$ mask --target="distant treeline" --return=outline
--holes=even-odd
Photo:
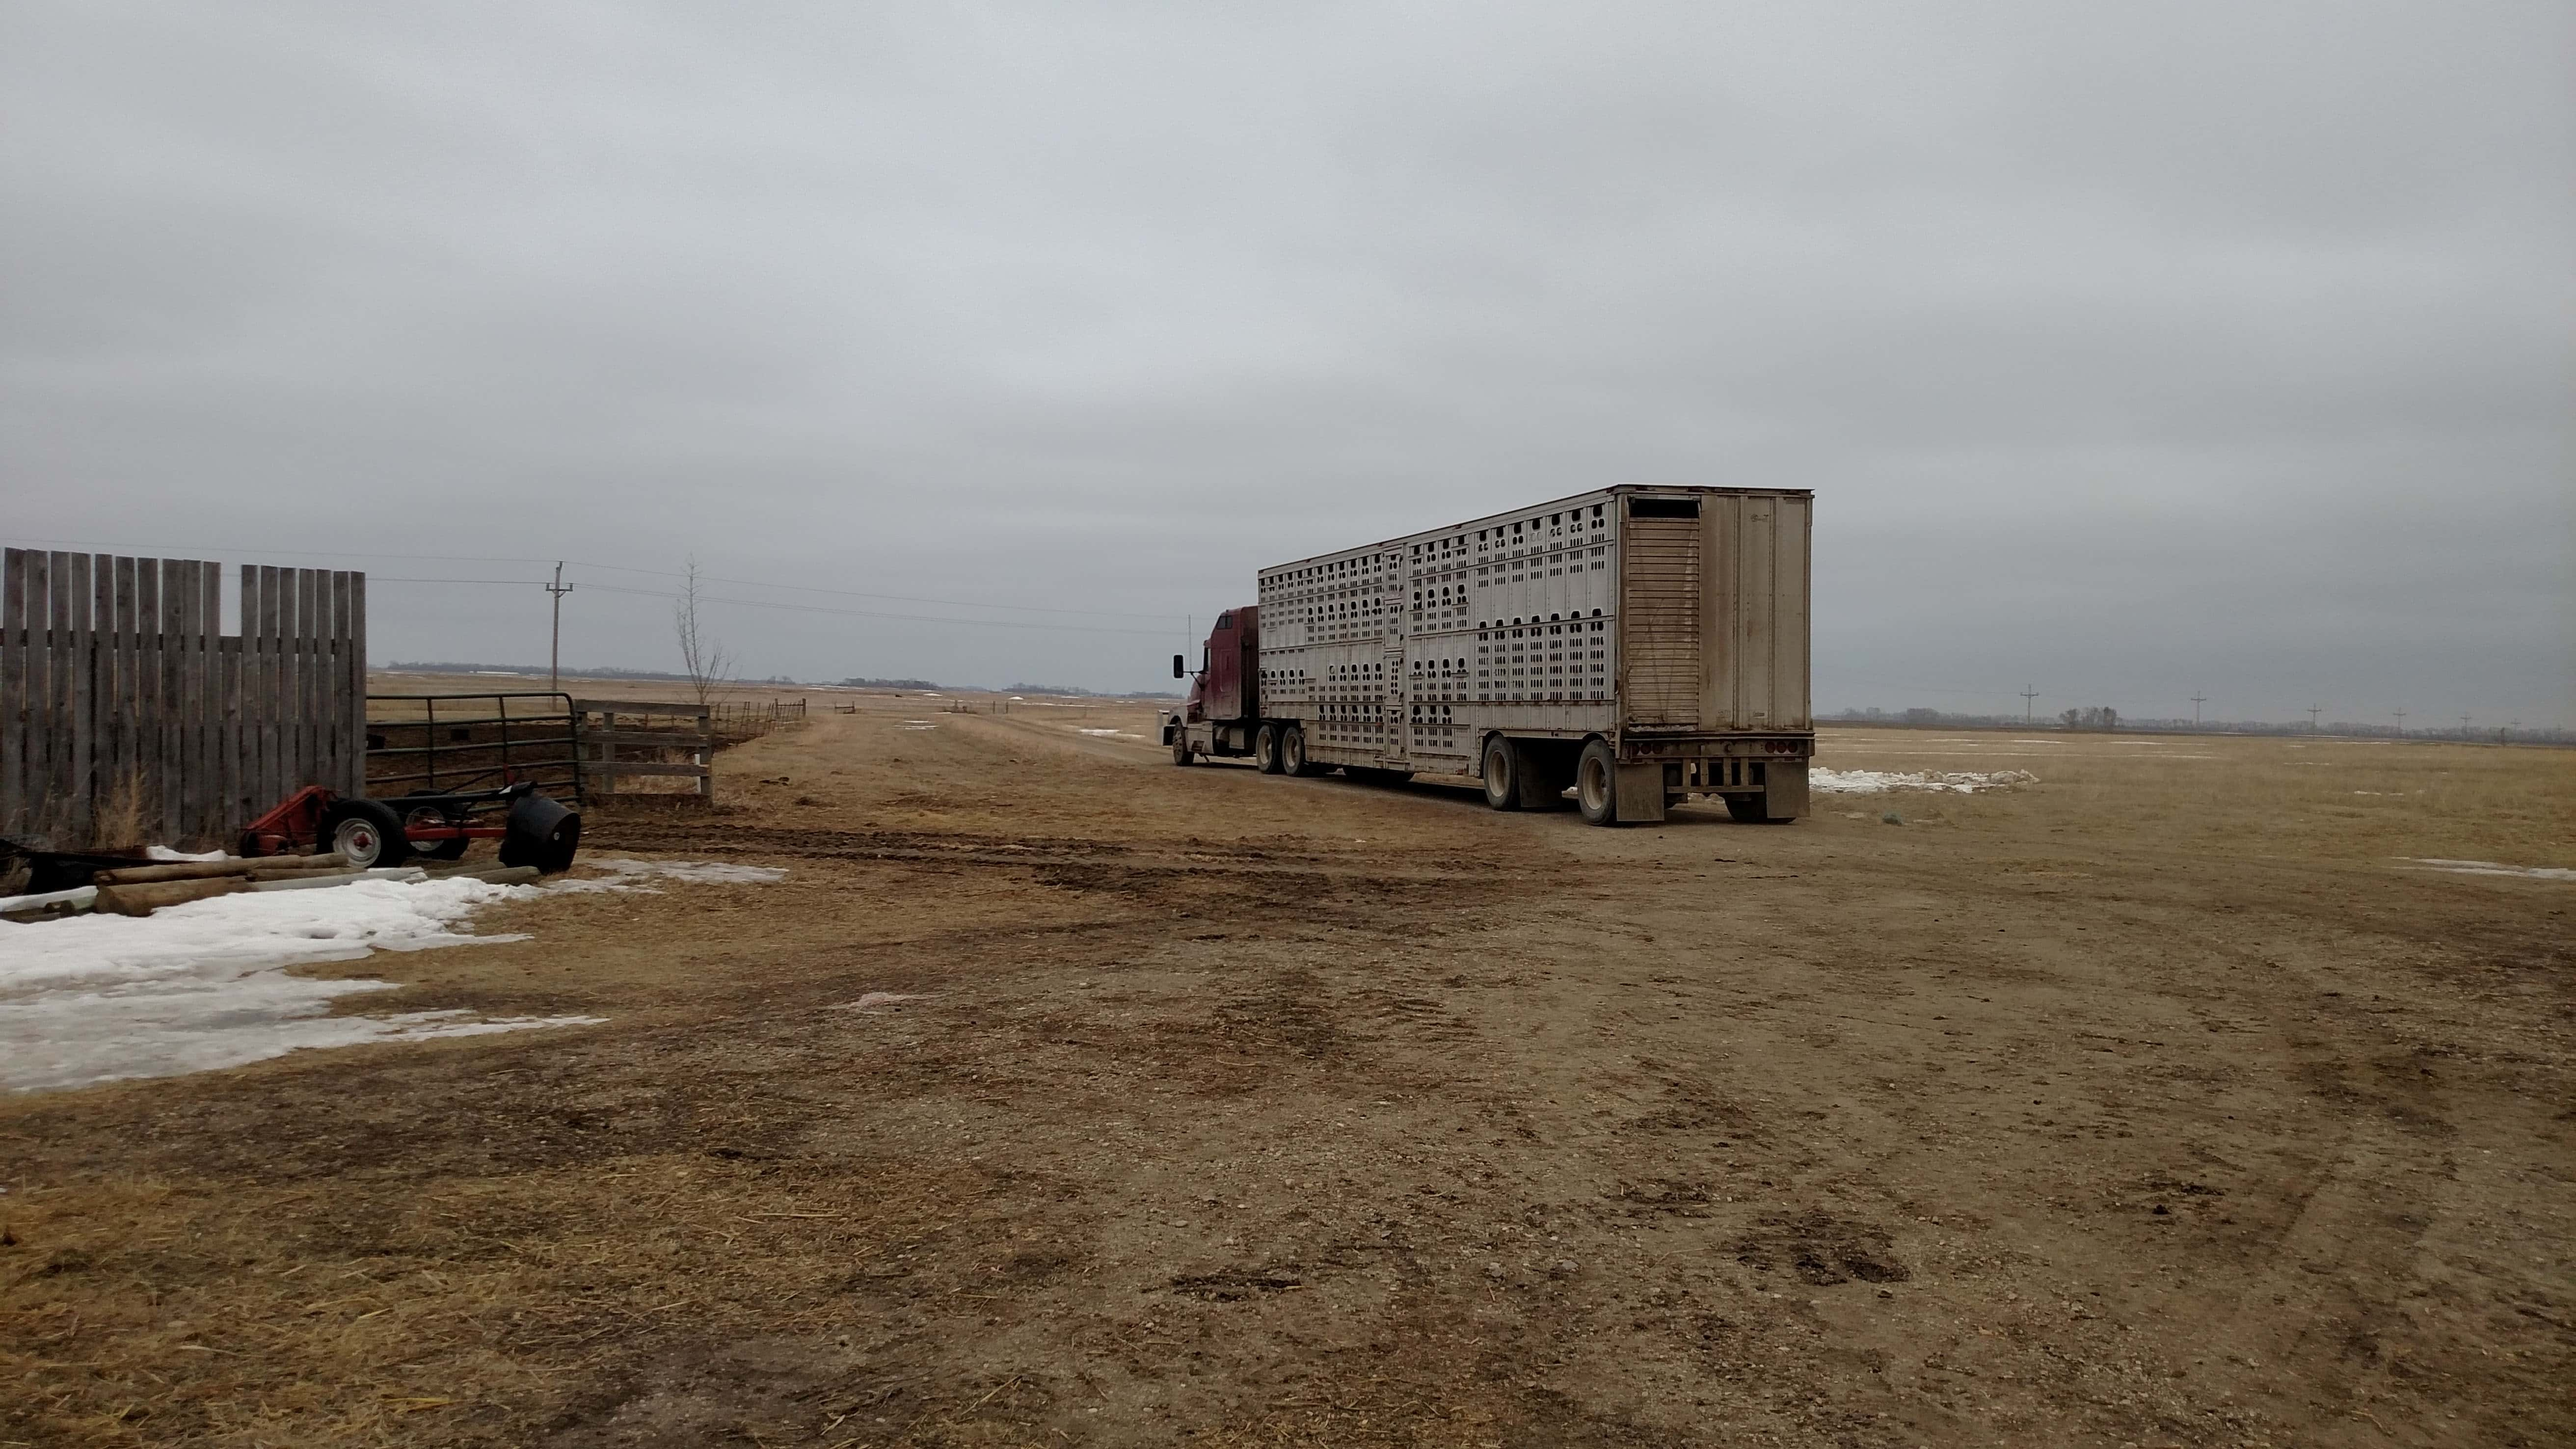
[[[2256,721],[2203,721],[2123,717],[2108,706],[2065,710],[2049,718],[1953,713],[1923,707],[1892,711],[1877,708],[1853,709],[1817,716],[1820,721],[1914,728],[2083,731],[2137,733],[2226,734],[2296,737],[2326,735],[2350,738],[2446,740],[2459,742],[2576,745],[2576,731],[2551,727],[2485,726],[2478,725],[2400,729],[2396,724],[2359,722],[2283,723]]]

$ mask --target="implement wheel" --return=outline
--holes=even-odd
[[[453,861],[464,857],[471,842],[467,837],[460,836],[454,839],[432,840],[415,847],[415,854],[421,858],[440,861]],[[413,826],[434,828],[463,823],[461,819],[453,821],[443,812],[430,805],[413,808],[403,819],[407,837]]]
[[[375,800],[343,797],[325,809],[318,828],[322,851],[343,854],[353,869],[401,866],[413,853],[399,818],[391,808]]]

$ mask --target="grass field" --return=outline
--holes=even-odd
[[[1494,815],[1465,792],[1171,767],[1142,705],[848,696],[807,724],[722,755],[720,806],[593,819],[590,851],[783,866],[782,882],[559,896],[493,907],[476,926],[529,941],[374,958],[394,1007],[609,1017],[602,1026],[302,1054],[231,1071],[0,1100],[0,1443],[294,1445],[1448,1444],[1713,1445],[2552,1445],[2576,1440],[2575,881],[2423,868],[2425,859],[2576,868],[2576,753],[2450,745],[1826,730],[1822,763],[1844,769],[2034,772],[2038,783],[2001,793],[1829,796],[1791,827],[1739,826],[1698,805],[1658,829],[1588,830],[1572,814]]]

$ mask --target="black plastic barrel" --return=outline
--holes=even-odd
[[[532,793],[515,800],[509,811],[498,858],[504,866],[533,865],[542,873],[559,873],[569,869],[573,862],[581,832],[581,815],[546,797]]]

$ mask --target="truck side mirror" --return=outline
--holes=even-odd
[[[1185,662],[1185,656],[1181,654],[1174,654],[1172,662],[1172,678],[1179,679],[1186,677]]]

